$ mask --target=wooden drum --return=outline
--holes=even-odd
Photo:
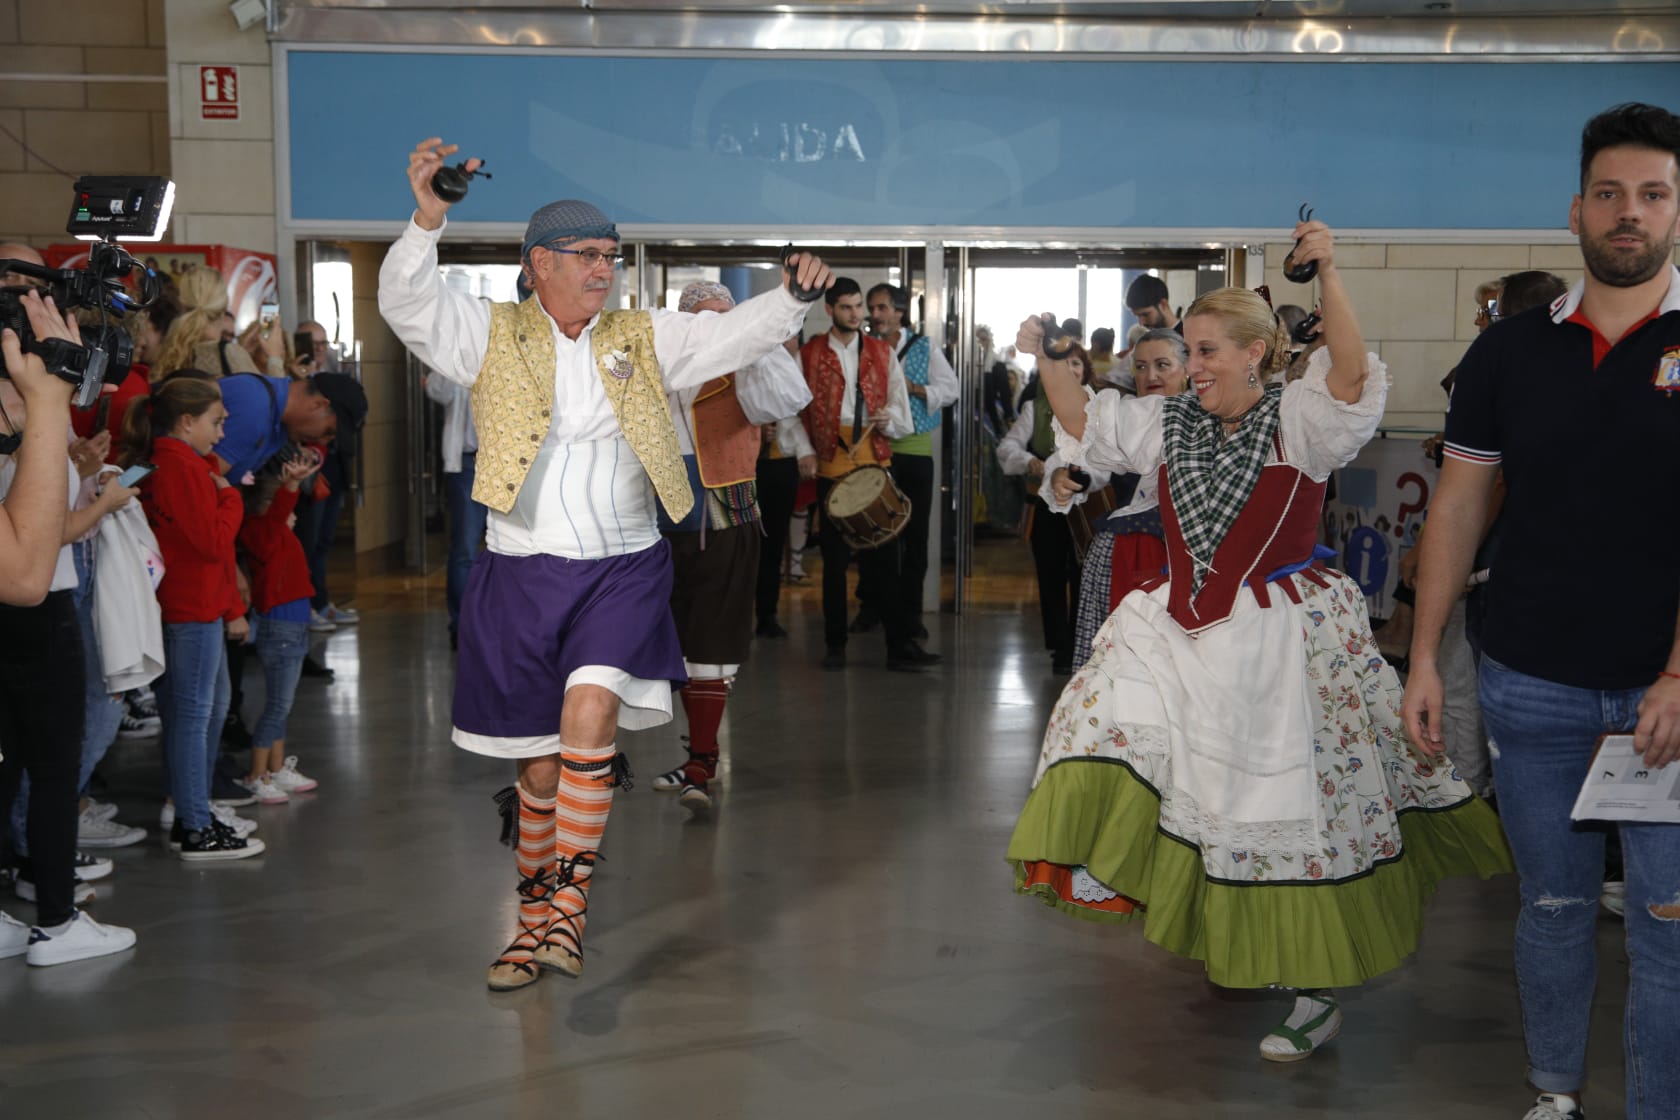
[[[912,504],[885,468],[875,465],[864,465],[845,475],[835,483],[827,498],[824,513],[851,548],[860,551],[879,547],[895,539],[909,523]]]

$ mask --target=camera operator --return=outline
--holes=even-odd
[[[27,607],[41,603],[48,593],[60,548],[67,509],[64,487],[64,458],[69,436],[69,405],[74,386],[47,371],[39,356],[24,354],[17,334],[8,328],[0,337],[6,370],[36,418],[12,455],[17,465],[12,485],[0,505],[0,603]],[[48,300],[32,292],[22,300],[30,325],[38,338],[64,338],[79,342],[79,334]],[[4,437],[17,434],[7,422]],[[21,247],[0,245],[0,251]]]

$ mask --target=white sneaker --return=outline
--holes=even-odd
[[[126,825],[109,817],[101,818],[93,816],[93,809],[82,812],[78,820],[77,837],[78,846],[85,848],[114,848],[128,846],[142,841],[146,835],[143,829]]]
[[[89,797],[83,815],[96,820],[108,820],[115,816],[118,811],[117,806],[111,803],[105,803]]]
[[[114,864],[112,860],[77,851],[73,865],[75,876],[86,882],[92,882],[109,876],[114,871]]]
[[[310,632],[321,633],[328,633],[337,630],[337,624],[323,612],[312,610],[308,628]]]
[[[297,768],[298,760],[296,756],[287,756],[282,769],[268,774],[267,778],[280,790],[287,794],[301,793],[315,790],[318,786],[318,781],[301,773]]]
[[[321,614],[336,626],[356,625],[360,620],[359,612],[351,608],[340,607],[330,602]]]
[[[4,912],[0,910],[0,959],[24,955],[29,947],[30,927],[24,923],[20,922]]]
[[[37,891],[34,883],[19,876],[13,883],[13,890],[17,897],[24,901],[37,902]],[[73,892],[73,903],[78,905],[91,901],[95,898],[95,890],[91,885],[77,877]]]
[[[258,822],[252,819],[240,817],[233,810],[216,805],[212,802],[211,811],[213,818],[221,822],[235,833],[240,838],[248,837],[258,829]]]
[[[124,927],[103,924],[76,910],[68,922],[50,929],[32,928],[27,949],[27,963],[32,966],[49,966],[118,953],[135,946],[136,936],[133,931]]]
[[[1536,1103],[1525,1115],[1523,1120],[1584,1120],[1584,1113],[1573,1099],[1566,1095],[1547,1093],[1541,1093]]]
[[[1625,907],[1626,885],[1624,880],[1612,880],[1603,882],[1601,891],[1600,902],[1603,909],[1610,914],[1617,917],[1625,917]]]
[[[252,792],[259,804],[281,804],[290,800],[289,795],[274,780],[275,774],[265,774],[254,780],[241,779],[240,783]]]

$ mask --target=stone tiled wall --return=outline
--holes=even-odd
[[[1336,245],[1337,263],[1355,306],[1368,348],[1384,359],[1392,378],[1386,425],[1439,428],[1447,401],[1439,383],[1475,338],[1475,290],[1479,284],[1522,269],[1545,269],[1572,284],[1582,276],[1581,250],[1573,243],[1532,244],[1429,244],[1347,242]],[[1317,285],[1295,286],[1283,277],[1282,264],[1291,247],[1290,243],[1265,245],[1265,279],[1276,302],[1313,306]]]
[[[65,241],[73,178],[88,173],[170,174],[171,170],[169,88],[166,82],[165,0],[0,0],[0,73],[42,76],[42,80],[0,80],[0,215],[0,240],[17,240],[39,245]],[[129,81],[87,81],[88,75],[130,77]]]
[[[172,238],[182,242],[224,244],[264,252],[275,252],[276,175],[273,138],[272,71],[268,41],[262,26],[240,32],[224,0],[167,0],[169,139],[173,172],[177,185],[177,216]],[[233,65],[239,67],[240,115],[237,121],[203,120],[199,88],[201,65]]]

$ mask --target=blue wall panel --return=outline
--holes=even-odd
[[[299,51],[289,53],[293,220],[393,220],[409,213],[405,153],[422,137],[439,134],[488,159],[495,180],[477,183],[456,214],[462,220],[522,221],[543,202],[570,195],[595,201],[621,222],[692,225],[1275,227],[1291,224],[1298,203],[1310,199],[1324,219],[1342,228],[1557,228],[1565,223],[1581,126],[1595,111],[1635,98],[1680,108],[1680,66],[1653,64],[1434,64],[695,59]]]

